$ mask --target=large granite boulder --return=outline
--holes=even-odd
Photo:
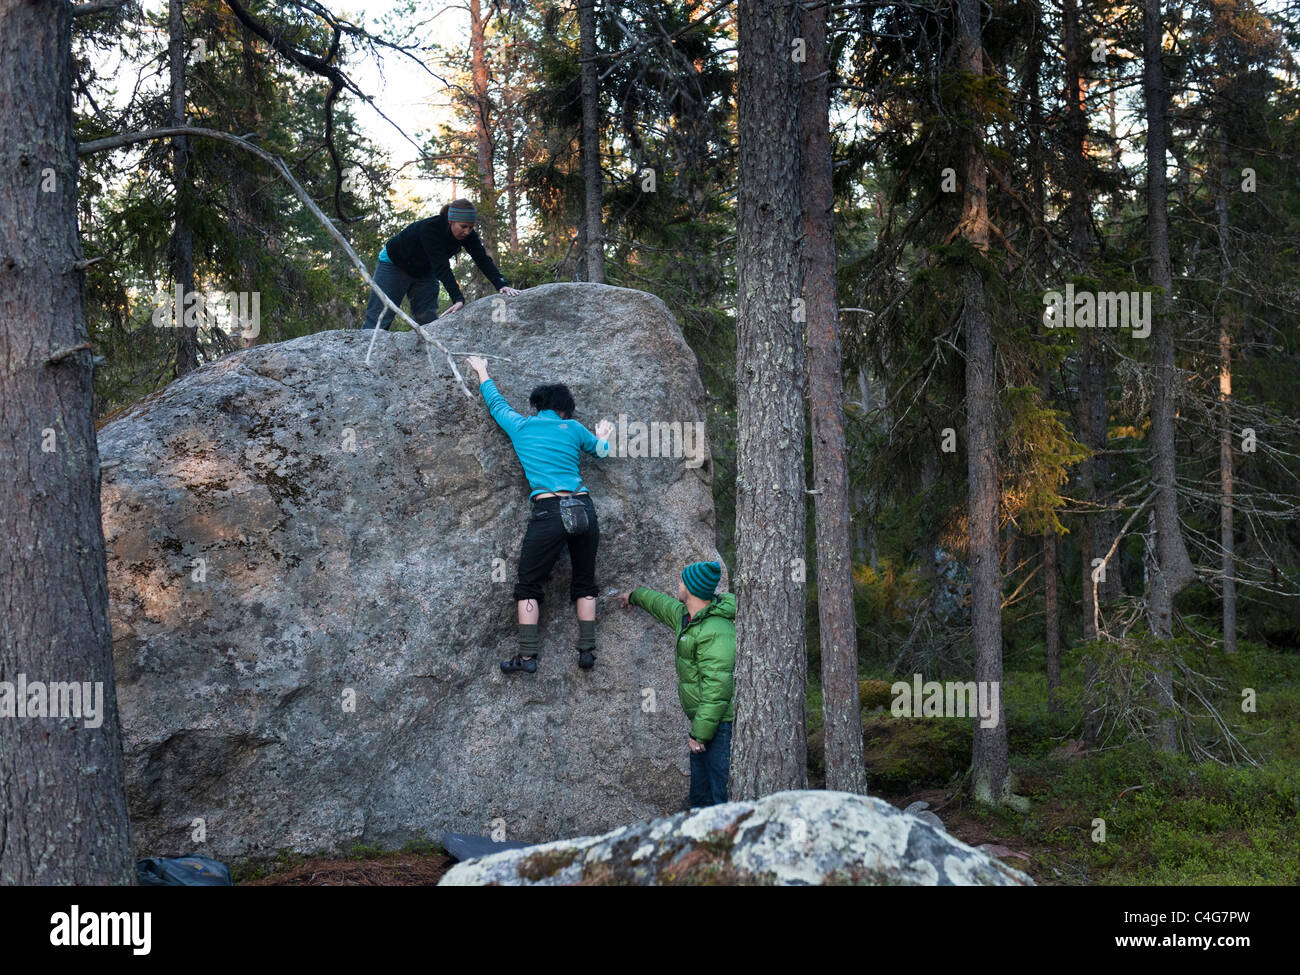
[[[512,298],[487,297],[432,326],[451,351],[498,354],[488,367],[506,398],[523,413],[535,384],[566,381],[588,428],[604,417],[620,425],[621,456],[582,459],[600,522],[597,668],[578,670],[567,553],[560,557],[542,608],[543,657],[538,675],[501,675],[497,663],[517,651],[512,588],[528,510],[526,481],[506,437],[488,415],[470,373],[471,400],[412,332],[379,334],[371,366],[363,364],[370,332],[332,331],[234,353],[171,385],[102,429],[103,504],[116,670],[134,838],[142,856],[198,851],[230,859],[259,858],[281,850],[325,851],[356,842],[390,845],[451,830],[529,842],[598,831],[681,808],[687,784],[686,723],[676,698],[671,635],[641,610],[620,610],[614,593],[638,584],[673,590],[682,564],[716,557],[708,448],[688,437],[669,443],[672,423],[703,432],[703,394],[696,361],[664,303],[646,293],[597,285],[555,283]],[[638,422],[670,432],[648,446]]]
[[[439,885],[750,885],[1034,885],[1031,878],[951,836],[939,826],[875,798],[839,792],[792,791],[773,794],[756,801],[732,802],[620,828],[600,836],[578,838],[511,850],[457,864],[445,875]]]

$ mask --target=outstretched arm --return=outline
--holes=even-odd
[[[685,609],[684,604],[670,596],[646,587],[637,587],[626,595],[625,605],[634,605],[645,609],[658,620],[677,632]]]
[[[459,287],[449,263],[444,259],[434,258],[434,264],[435,274],[446,290],[453,304],[453,305],[463,305],[464,297]]]
[[[511,408],[487,373],[486,360],[479,356],[469,356],[466,361],[468,366],[476,373],[480,384],[479,388],[494,420],[509,434],[513,434],[525,422],[525,418]]]
[[[500,291],[508,288],[508,283],[493,260],[487,253],[477,232],[472,232],[467,236],[462,245],[486,278]]]

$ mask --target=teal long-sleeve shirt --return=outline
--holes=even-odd
[[[560,491],[578,492],[587,490],[579,474],[580,451],[602,457],[610,455],[610,446],[607,441],[598,438],[581,423],[573,419],[564,420],[554,410],[544,410],[533,416],[523,416],[511,408],[492,380],[481,382],[479,389],[493,418],[510,439],[530,486],[530,498],[538,494]]]

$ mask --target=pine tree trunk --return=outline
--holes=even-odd
[[[605,284],[605,268],[602,223],[602,173],[600,143],[599,104],[599,84],[596,43],[595,8],[596,0],[579,0],[582,114],[580,149],[580,167],[582,171],[585,191],[584,221],[586,228],[586,281]]]
[[[83,256],[77,234],[77,172],[73,131],[70,4],[48,0],[8,4],[0,18],[0,157],[0,453],[5,459],[0,502],[0,678],[7,682],[89,682],[102,688],[102,723],[92,728],[90,717],[0,717],[0,885],[133,884],[135,878],[113,670],[105,557],[99,498],[100,471],[92,414],[92,368],[85,317]]]
[[[1043,120],[1041,90],[1041,71],[1043,56],[1043,45],[1041,35],[1041,7],[1035,4],[1035,21],[1030,33],[1025,85],[1028,93],[1029,161],[1033,206],[1031,240],[1045,220],[1045,169],[1042,136]],[[1042,536],[1046,665],[1049,713],[1059,714],[1062,710],[1059,698],[1060,682],[1060,613],[1058,583],[1058,540],[1055,532],[1049,531]],[[1044,402],[1050,403],[1052,398],[1051,375],[1045,370],[1039,375]]]
[[[1153,284],[1164,291],[1153,302],[1152,342],[1154,371],[1150,429],[1153,485],[1155,489],[1154,522],[1156,535],[1155,558],[1147,595],[1149,624],[1153,635],[1162,640],[1172,640],[1173,599],[1195,576],[1183,539],[1179,521],[1175,476],[1175,411],[1174,398],[1176,378],[1173,319],[1168,313],[1168,296],[1172,288],[1169,242],[1166,169],[1167,101],[1161,55],[1163,35],[1160,0],[1144,0],[1144,94],[1148,123],[1147,154],[1147,225]],[[1155,675],[1157,704],[1171,713],[1160,720],[1156,744],[1162,751],[1175,751],[1177,746],[1171,671],[1162,667]]]
[[[1112,184],[1111,203],[1113,212],[1121,213],[1128,201],[1124,181],[1117,176],[1123,171],[1122,152],[1122,142],[1119,137],[1117,111],[1117,94],[1118,84],[1111,84],[1107,95],[1108,141],[1112,148],[1110,173],[1117,175]]]
[[[805,548],[804,424],[802,338],[792,310],[798,293],[796,237],[799,189],[798,67],[790,56],[800,17],[795,0],[739,0],[738,101],[739,130],[736,515],[737,656],[731,797],[749,798],[807,786],[805,707],[807,685]]]
[[[1087,188],[1085,147],[1087,130],[1087,121],[1082,62],[1084,45],[1079,36],[1079,17],[1078,0],[1062,0],[1062,45],[1065,61],[1065,117],[1064,135],[1066,147],[1063,162],[1064,178],[1068,199],[1067,223],[1070,233],[1068,247],[1077,262],[1086,257],[1091,248],[1091,226]]]
[[[1002,689],[1001,577],[998,537],[1000,497],[996,464],[997,441],[993,335],[982,277],[973,266],[963,271],[963,325],[966,347],[966,389],[972,618],[976,680]],[[996,726],[984,729],[978,719],[974,723],[972,794],[982,802],[997,803],[1009,794],[1009,755],[1001,693]],[[972,132],[964,149],[963,207],[960,227],[963,237],[983,253],[988,249],[987,169],[979,134]],[[983,76],[983,57],[979,0],[958,0],[959,66],[973,76]]]
[[[1100,504],[1104,493],[1100,486],[1105,480],[1110,465],[1100,453],[1106,449],[1107,438],[1105,389],[1106,375],[1104,340],[1084,330],[1080,338],[1079,367],[1079,405],[1081,441],[1095,453],[1080,465],[1081,498],[1090,504]],[[1112,523],[1102,512],[1089,512],[1080,532],[1082,624],[1084,642],[1096,640],[1100,634],[1098,613],[1118,575],[1118,567],[1112,563],[1106,566],[1106,576],[1098,581],[1094,592],[1094,559],[1104,558],[1109,546],[1109,528]],[[1085,690],[1082,735],[1086,743],[1097,743],[1101,730],[1094,683],[1098,664],[1090,652],[1083,660]]]
[[[507,183],[506,188],[510,246],[512,252],[517,251],[519,245],[518,230],[518,196],[515,127],[515,102],[513,88],[506,97],[508,123],[511,127],[507,135],[506,148],[506,173]]]
[[[1057,535],[1050,531],[1043,536],[1043,562],[1045,597],[1046,674],[1049,713],[1059,714],[1062,710],[1059,698],[1060,684],[1060,620],[1057,577]]]
[[[1226,311],[1221,315],[1219,345],[1220,359],[1219,382],[1220,414],[1220,474],[1221,488],[1220,511],[1221,520],[1220,529],[1222,588],[1222,605],[1224,652],[1231,654],[1237,651],[1235,568],[1233,505],[1234,479],[1232,449],[1231,395],[1232,391],[1231,336],[1234,329],[1230,312]],[[1215,200],[1221,260],[1221,276],[1225,283],[1231,266],[1228,246],[1229,224],[1227,195],[1228,181],[1226,140],[1221,127],[1218,140],[1220,179],[1216,184]]]
[[[244,80],[247,87],[248,113],[245,131],[263,133],[265,122],[262,114],[263,94],[260,71],[261,65],[253,41],[255,36],[244,30],[241,34],[241,47]],[[242,210],[245,218],[251,225],[261,223],[256,201],[261,198],[262,186],[255,174],[248,169],[242,168],[237,171],[237,179],[232,191]],[[251,348],[265,341],[275,341],[274,336],[264,335],[259,326],[257,334],[240,333],[238,339],[240,348]],[[245,275],[250,283],[256,279],[257,262],[251,247],[245,249],[245,256],[242,262]],[[268,327],[274,327],[268,321]]]
[[[1076,270],[1086,270],[1096,245],[1090,218],[1091,198],[1088,179],[1087,116],[1086,89],[1083,67],[1086,42],[1080,38],[1078,0],[1065,0],[1062,5],[1062,44],[1065,54],[1066,121],[1065,132],[1064,180],[1068,198],[1069,252]],[[1106,456],[1108,427],[1106,392],[1108,384],[1109,356],[1103,334],[1086,329],[1079,332],[1079,425],[1082,442],[1094,452],[1080,467],[1081,497],[1088,506],[1103,504],[1109,475],[1109,462]],[[1086,642],[1098,638],[1098,624],[1092,582],[1093,560],[1104,557],[1112,537],[1113,519],[1106,513],[1090,509],[1080,534],[1083,637]],[[1116,591],[1117,575],[1108,564],[1106,578],[1098,581],[1098,605]]]
[[[1106,396],[1109,356],[1104,337],[1081,329],[1079,360],[1079,406],[1081,439],[1093,454],[1082,463],[1080,476],[1083,499],[1091,505],[1105,505],[1110,465],[1105,453],[1108,446],[1108,414]],[[1095,602],[1093,581],[1094,560],[1105,558],[1112,539],[1113,521],[1105,511],[1093,510],[1087,514],[1080,541],[1082,562],[1083,632],[1085,640],[1097,639],[1100,622],[1096,614],[1112,593],[1118,576],[1117,567],[1113,562],[1106,565],[1104,577],[1098,579]]]
[[[477,166],[483,190],[483,198],[479,202],[478,210],[479,234],[490,252],[495,252],[495,216],[496,194],[493,144],[491,132],[490,105],[488,90],[488,73],[485,49],[484,22],[482,17],[480,0],[470,0],[470,16],[471,68],[474,97]]]
[[[587,243],[588,239],[586,219],[579,214],[577,225],[576,245],[574,249],[574,281],[587,281],[587,258],[588,254]]]
[[[874,538],[870,520],[866,513],[869,502],[869,496],[865,488],[855,484],[852,488],[852,505],[851,522],[854,532],[854,547],[853,558],[855,564],[874,564]],[[870,384],[864,369],[859,368],[856,373],[863,416],[869,419],[873,409],[873,398]]]
[[[807,315],[809,404],[811,416],[817,562],[817,583],[823,699],[826,789],[857,793],[866,791],[853,594],[845,416],[837,289],[827,53],[827,6],[805,9],[801,27],[806,46],[801,102],[803,230],[803,288]]]
[[[932,519],[927,518],[918,528],[916,534],[918,538],[916,554],[919,575],[923,591],[936,594],[931,601],[929,612],[934,613],[939,607],[937,588],[941,585],[936,557],[938,543]],[[938,480],[940,471],[938,459],[932,451],[925,451],[920,460],[920,493],[922,497],[928,497]]]
[[[1042,21],[1042,7],[1036,1],[1033,8],[1035,16],[1029,39],[1029,49],[1026,67],[1026,87],[1029,105],[1028,116],[1029,160],[1034,226],[1030,237],[1038,233],[1045,219],[1045,185],[1046,181],[1042,134],[1043,130],[1043,119],[1041,85],[1041,71],[1043,58]]]
[[[1062,0],[1062,45],[1065,56],[1065,94],[1066,106],[1064,179],[1068,200],[1069,252],[1076,270],[1087,266],[1093,246],[1085,150],[1087,127],[1083,65],[1084,43],[1079,34],[1079,0]],[[1079,424],[1081,441],[1094,449],[1105,449],[1105,371],[1101,363],[1100,338],[1085,330],[1079,335]],[[1103,523],[1101,516],[1089,512],[1080,533],[1082,631],[1085,642],[1098,637],[1092,585],[1093,559],[1101,556],[1099,541],[1103,536]],[[1096,742],[1101,732],[1093,687],[1098,665],[1091,654],[1083,659],[1085,696],[1082,734],[1086,742]],[[1097,504],[1101,458],[1094,456],[1080,465],[1081,499],[1088,504]]]
[[[193,232],[188,221],[189,200],[191,196],[189,166],[191,155],[189,140],[184,135],[172,138],[172,163],[175,200],[174,226],[171,241],[171,265],[173,288],[179,284],[183,295],[188,296],[195,288],[193,257]],[[186,54],[182,0],[169,0],[168,8],[170,97],[170,125],[186,125]],[[186,327],[182,319],[184,304],[176,309],[175,375],[179,377],[199,368],[198,327]]]
[[[1230,320],[1226,315],[1221,323],[1220,340],[1220,368],[1219,383],[1221,406],[1220,457],[1221,497],[1220,506],[1221,522],[1220,526],[1223,613],[1224,653],[1231,654],[1237,651],[1233,500],[1234,482],[1232,448],[1231,404],[1232,382],[1230,350]]]

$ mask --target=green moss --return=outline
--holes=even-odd
[[[580,851],[570,848],[568,849],[539,851],[521,860],[517,868],[518,876],[531,882],[536,882],[552,876],[572,864],[578,857]]]
[[[956,718],[895,718],[886,714],[864,718],[864,745],[869,778],[874,788],[890,793],[904,793],[922,788],[946,785],[964,773],[970,764],[973,731],[971,720]]]
[[[859,695],[861,708],[872,709],[878,707],[887,707],[892,703],[893,697],[890,683],[886,681],[877,679],[859,680]]]
[[[287,849],[282,849],[269,856],[261,857],[251,857],[228,864],[232,877],[232,883],[236,885],[293,869],[314,858],[306,854]]]
[[[718,857],[729,856],[735,844],[735,838],[742,824],[754,814],[752,810],[743,814],[722,830],[712,830],[702,839],[696,842],[696,848]]]

